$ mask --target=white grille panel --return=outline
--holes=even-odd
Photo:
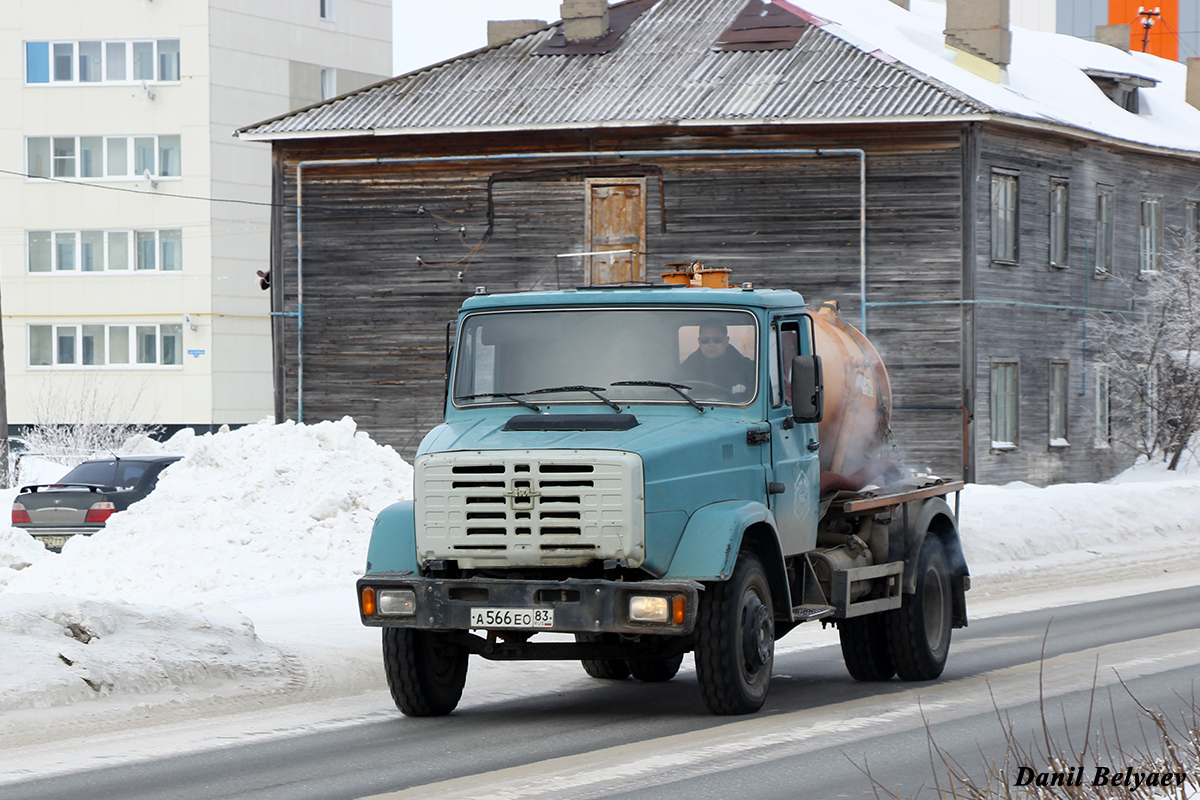
[[[580,565],[596,559],[625,559],[630,566],[639,566],[644,558],[644,508],[641,458],[631,453],[607,451],[542,450],[538,451],[466,451],[425,455],[417,459],[415,476],[418,553],[421,559],[455,559],[465,568],[507,566],[559,566]]]

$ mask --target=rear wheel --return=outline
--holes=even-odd
[[[764,703],[769,689],[773,658],[773,611],[769,585],[765,570],[756,554],[743,551],[729,581],[708,586],[701,596],[697,623],[695,654],[697,677],[704,702],[712,713],[722,715],[746,714],[757,711]]]
[[[383,628],[383,654],[386,675],[393,699],[399,709],[407,716],[440,716],[452,712],[460,701],[465,682],[468,663],[468,651],[460,645],[454,643],[443,633],[402,628]]]
[[[850,676],[859,681],[889,681],[896,672],[889,650],[885,618],[883,614],[877,613],[838,621],[839,636],[844,660]]]
[[[625,659],[582,659],[581,663],[586,673],[593,678],[609,680],[622,680],[630,675],[630,668]],[[616,641],[618,637],[614,634],[576,634],[576,642],[595,642]]]
[[[915,594],[904,595],[902,607],[888,613],[887,630],[890,655],[900,678],[904,680],[920,681],[936,679],[942,673],[949,651],[952,623],[952,595],[950,578],[943,547],[935,535],[929,534],[925,538],[919,555]]]
[[[632,676],[636,679],[643,682],[663,682],[671,680],[677,674],[684,656],[680,654],[674,657],[651,659],[629,659],[627,663]]]

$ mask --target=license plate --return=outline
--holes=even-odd
[[[63,535],[39,535],[35,534],[34,538],[42,543],[49,549],[60,549],[71,536]]]
[[[553,628],[554,609],[550,608],[472,608],[470,614],[470,624],[472,628],[482,629],[505,628]]]

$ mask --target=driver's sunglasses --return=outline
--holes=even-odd
[[[699,343],[703,345],[704,344],[717,343],[723,343],[727,338],[726,336],[716,337],[705,337],[701,336],[703,337],[699,337]]]

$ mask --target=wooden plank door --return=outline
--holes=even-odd
[[[586,219],[585,250],[589,252],[620,251],[633,251],[606,256],[586,256],[585,271],[588,285],[645,282],[645,251],[646,187],[644,178],[597,179],[586,179],[585,215]]]

